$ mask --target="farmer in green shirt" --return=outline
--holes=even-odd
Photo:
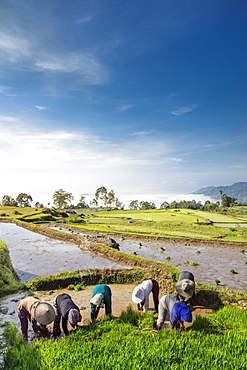
[[[111,300],[111,289],[106,285],[101,284],[103,285],[97,285],[93,290],[92,297],[90,301],[90,307],[91,319],[93,320],[97,318],[100,308],[103,308],[105,305],[105,315],[108,315],[112,313]]]

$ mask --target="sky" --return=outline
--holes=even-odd
[[[53,192],[62,189],[73,194],[75,205],[81,195],[86,195],[86,200],[93,199],[96,189],[102,186],[114,191],[119,200],[124,202],[126,206],[133,200],[152,201],[158,205],[165,201],[200,198],[189,194],[203,187],[231,185],[236,182],[247,181],[247,104],[247,2],[243,0],[123,0],[1,0],[0,8],[0,203],[4,194],[14,197],[23,192],[32,196],[34,202],[52,202]]]

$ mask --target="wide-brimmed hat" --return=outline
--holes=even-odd
[[[176,283],[176,289],[179,295],[180,296],[185,298],[189,298],[193,297],[195,289],[195,283],[192,281],[188,279],[184,279],[179,281]]]
[[[73,326],[77,324],[78,321],[79,323],[82,319],[82,317],[80,313],[77,309],[70,309],[68,315],[68,319],[69,323]]]
[[[135,287],[132,293],[132,301],[137,304],[140,303],[144,300],[145,296],[145,294],[144,289],[139,287],[138,285],[137,287]]]
[[[96,306],[100,306],[100,303],[101,305],[103,298],[104,300],[104,295],[101,293],[99,293],[95,295],[90,299],[90,303],[96,305]]]
[[[38,323],[39,323],[42,325],[47,325],[54,321],[55,317],[55,312],[53,308],[50,304],[45,302],[38,303],[34,310],[34,317]]]

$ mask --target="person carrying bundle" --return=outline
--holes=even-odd
[[[20,301],[17,307],[18,315],[19,320],[20,318],[21,328],[22,334],[27,341],[28,339],[28,322],[29,320],[35,333],[39,331],[43,337],[48,337],[49,333],[47,327],[47,325],[53,322],[55,318],[55,313],[53,308],[50,304],[45,302],[41,302],[37,299],[33,297],[26,297]]]
[[[159,296],[159,286],[157,281],[151,278],[142,282],[142,283],[135,287],[132,294],[132,301],[137,304],[137,306],[138,310],[142,310],[145,313],[149,308],[149,296],[152,291],[153,295],[153,299],[156,313],[158,312]]]
[[[91,319],[93,320],[97,318],[100,308],[103,308],[105,305],[105,315],[110,315],[112,312],[112,306],[111,297],[112,295],[110,287],[106,285],[102,284],[103,285],[98,285],[94,287],[92,294],[92,298],[90,300],[90,309]]]

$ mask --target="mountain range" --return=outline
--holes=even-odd
[[[216,200],[220,200],[221,196],[220,191],[228,196],[236,198],[237,202],[239,203],[243,203],[247,202],[247,182],[237,182],[232,185],[226,186],[208,186],[195,191],[191,194],[202,194]]]

